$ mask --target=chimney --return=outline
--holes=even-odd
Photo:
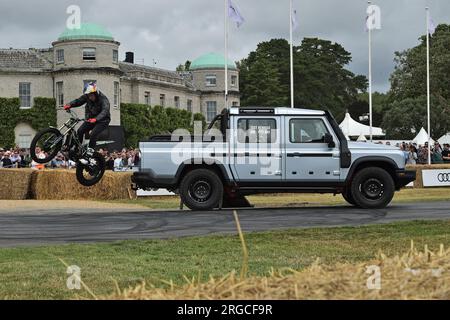
[[[126,52],[126,55],[125,62],[134,64],[134,52]]]

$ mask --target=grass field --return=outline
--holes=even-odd
[[[214,236],[166,240],[132,241],[86,245],[77,244],[58,246],[26,248],[8,248],[0,249],[0,299],[52,299],[84,297],[91,298],[85,290],[71,291],[66,288],[66,268],[58,259],[62,259],[70,265],[80,266],[82,279],[96,295],[108,295],[115,291],[115,280],[121,288],[133,287],[144,281],[159,286],[165,285],[161,280],[172,280],[180,285],[185,281],[183,276],[190,278],[199,276],[204,282],[209,275],[220,276],[241,268],[242,258],[241,243],[237,236]],[[249,254],[249,275],[267,275],[271,269],[291,268],[300,270],[310,265],[318,258],[326,264],[333,264],[339,262],[359,262],[371,260],[380,249],[387,255],[401,254],[409,249],[412,239],[418,248],[427,244],[431,250],[438,250],[440,244],[450,246],[450,221],[416,221],[389,224],[354,227],[302,229],[296,230],[245,234]]]
[[[266,194],[262,195],[247,196],[249,202],[257,207],[313,206],[318,205],[341,205],[346,203],[341,195],[334,196],[329,194]],[[425,189],[403,189],[395,194],[393,202],[408,202],[450,200],[450,193],[448,188],[429,188]],[[180,200],[178,196],[165,196],[161,197],[155,197],[139,198],[136,200],[122,200],[114,201],[117,203],[136,204],[145,206],[152,209],[170,209],[179,208]]]

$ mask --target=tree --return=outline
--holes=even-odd
[[[183,66],[183,64],[179,64],[176,69],[177,72],[191,71],[190,70],[191,61],[189,60],[187,60]]]
[[[338,117],[343,117],[345,111],[352,103],[356,102],[358,93],[365,91],[367,87],[367,79],[363,76],[356,76],[344,67],[351,61],[351,55],[339,44],[315,38],[305,38],[300,46],[294,46],[294,61],[295,105],[307,108],[318,109],[329,109]],[[289,43],[284,39],[272,39],[272,40],[258,44],[257,49],[249,54],[249,56],[238,63],[240,71],[241,105],[261,105],[286,106],[290,105],[290,82]]]
[[[426,36],[420,38],[421,43],[417,46],[402,52],[396,52],[394,60],[396,64],[395,69],[390,78],[391,86],[390,95],[392,101],[399,101],[409,98],[416,98],[426,94]],[[434,95],[442,97],[448,101],[450,97],[450,25],[441,24],[437,28],[435,33],[430,39],[430,70],[431,90]]]
[[[427,128],[426,71],[426,36],[421,36],[419,45],[404,51],[395,53],[395,69],[390,78],[391,88],[388,94],[387,108],[383,120],[383,126],[386,130],[388,138],[406,139],[414,136],[411,130],[417,132],[422,127]],[[431,103],[431,134],[435,139],[450,131],[450,50],[450,25],[440,24],[430,40],[430,82],[432,98]]]
[[[426,95],[415,98],[408,98],[398,101],[394,101],[390,106],[389,111],[385,114],[382,126],[386,129],[387,136],[391,139],[412,139],[419,132],[422,127],[427,128],[427,122]],[[432,96],[431,100],[433,107],[431,110],[432,125],[430,135],[436,139],[450,131],[450,106],[448,101],[438,96]]]

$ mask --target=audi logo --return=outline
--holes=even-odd
[[[446,182],[450,182],[450,173],[439,173],[437,177],[438,181],[442,183]]]

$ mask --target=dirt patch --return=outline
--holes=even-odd
[[[28,211],[51,210],[78,209],[103,209],[126,210],[145,210],[146,208],[139,205],[119,203],[112,203],[92,201],[68,200],[0,200],[0,213],[5,212],[15,212]]]

